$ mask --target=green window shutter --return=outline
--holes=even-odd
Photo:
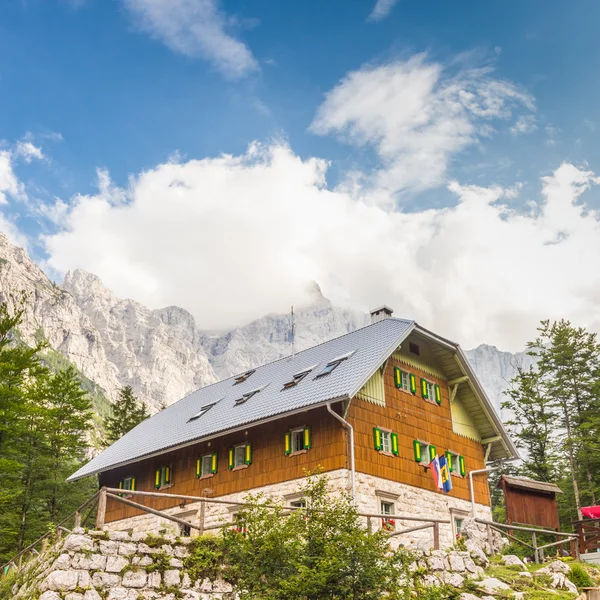
[[[135,491],[136,489],[136,479],[137,478],[133,477],[131,479],[131,485],[130,489],[131,491]]]
[[[312,440],[311,430],[309,426],[304,429],[303,436],[303,448],[307,450],[311,448]]]
[[[291,432],[286,432],[284,438],[284,449],[285,455],[289,455],[291,452]]]
[[[395,384],[396,388],[401,388],[402,386],[402,372],[398,367],[394,367],[394,376]]]
[[[449,472],[453,472],[453,467],[452,455],[448,450],[445,454],[446,456],[446,460],[448,467]]]
[[[441,390],[440,386],[436,384],[435,387],[435,399],[437,404],[440,405],[441,405],[442,401],[441,394]]]
[[[399,453],[398,436],[396,433],[392,433],[391,436],[391,441],[392,453],[397,457]]]
[[[416,381],[416,377],[415,375],[411,373],[409,377],[410,381],[410,389],[411,393],[416,395],[417,390]]]
[[[154,487],[157,489],[161,487],[161,478],[162,480],[161,473],[161,469],[157,469],[155,472],[155,476]]]
[[[228,453],[228,467],[231,471],[234,467],[234,448],[229,448]]]
[[[429,448],[429,455],[430,461],[435,459],[437,452],[436,447],[432,445],[430,445]]]
[[[213,452],[212,454],[211,463],[211,472],[212,474],[216,474],[218,470],[218,456],[217,452]]]
[[[425,379],[421,378],[421,390],[423,399],[428,399],[428,391],[427,382]]]
[[[123,480],[120,480],[119,483],[119,489],[123,489],[123,482],[124,484]]]
[[[201,477],[201,459],[197,459],[196,464],[196,476],[197,478]]]
[[[421,462],[422,458],[421,449],[421,443],[417,440],[413,440],[414,457],[416,462]]]
[[[383,447],[381,435],[381,432],[379,428],[375,427],[373,430],[374,442],[374,446],[375,450],[382,450]]]
[[[459,456],[459,471],[461,476],[465,476],[466,474],[466,470],[465,461],[463,456]]]
[[[251,444],[247,443],[245,447],[245,464],[250,465],[252,462],[252,451]]]

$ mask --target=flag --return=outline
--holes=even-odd
[[[436,489],[443,489],[443,485],[441,477],[440,467],[440,463],[437,454],[431,461],[430,465],[431,471]]]
[[[444,493],[448,493],[452,488],[451,476],[448,467],[447,460],[445,456],[441,456],[439,459],[440,473],[440,477],[442,482],[442,486]]]

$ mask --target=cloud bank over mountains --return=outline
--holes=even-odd
[[[598,213],[589,206],[587,191],[600,181],[587,167],[566,162],[540,177],[540,195],[523,198],[519,181],[508,187],[466,185],[448,178],[452,162],[467,149],[485,143],[500,132],[525,135],[535,127],[535,99],[514,84],[497,78],[489,68],[452,71],[420,54],[407,60],[366,66],[348,74],[327,93],[312,122],[311,131],[320,135],[333,135],[349,145],[370,149],[378,161],[376,167],[348,172],[338,185],[328,185],[329,162],[323,158],[299,156],[289,144],[278,142],[251,143],[243,154],[184,160],[176,158],[132,176],[126,188],[115,184],[106,170],[98,170],[98,191],[37,206],[36,214],[54,222],[54,231],[42,237],[47,253],[46,266],[59,276],[77,267],[96,274],[116,293],[154,308],[174,304],[190,310],[201,329],[227,329],[272,311],[284,312],[307,301],[307,283],[316,280],[333,303],[365,310],[386,302],[399,314],[471,347],[483,341],[516,350],[532,337],[539,319],[566,317],[600,331],[600,229]],[[0,152],[0,197],[14,202],[22,185],[11,170],[16,156]],[[445,207],[403,211],[403,196],[435,188],[448,198]],[[5,220],[0,225],[5,232],[12,224]]]

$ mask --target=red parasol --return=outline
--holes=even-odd
[[[597,519],[595,518],[600,518],[600,506],[592,506],[588,507],[582,507],[581,511],[584,517]]]

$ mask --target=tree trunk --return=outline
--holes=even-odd
[[[568,409],[566,402],[562,402],[565,419],[565,424],[567,432],[567,448],[572,479],[575,502],[579,521],[583,518],[581,510],[581,504],[577,478],[576,479],[575,461],[573,451],[572,435],[570,418]]]

